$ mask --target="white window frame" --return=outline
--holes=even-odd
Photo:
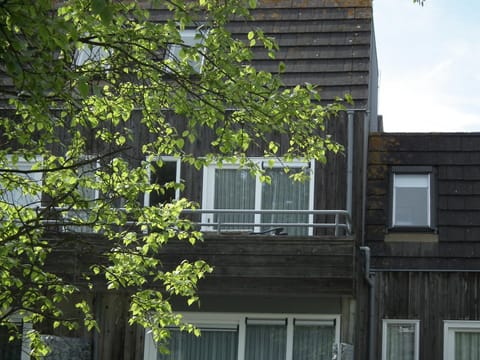
[[[32,324],[29,322],[23,322],[23,320],[21,316],[16,314],[9,316],[9,321],[13,323],[19,324],[22,328],[22,336],[21,355],[20,359],[23,360],[30,360],[30,341],[28,337],[28,332],[32,330],[33,328]]]
[[[111,56],[110,50],[105,49],[105,47],[99,45],[95,45],[83,44],[80,48],[76,49],[74,60],[75,66],[79,67],[83,66],[88,63],[93,63],[100,62],[106,59]],[[105,69],[109,70],[109,65],[105,64],[101,64]]]
[[[387,360],[387,339],[388,325],[403,325],[401,324],[410,325],[414,325],[415,336],[414,360],[419,360],[419,354],[420,332],[420,320],[402,319],[384,319],[382,322],[382,355],[381,360]]]
[[[480,321],[474,321],[444,320],[444,343],[443,360],[455,360],[455,332],[459,331],[466,332],[471,332],[480,333]]]
[[[79,158],[79,162],[88,161],[92,160],[92,162],[88,162],[84,164],[77,167],[77,170],[82,172],[91,172],[91,174],[81,174],[84,176],[90,176],[94,179],[97,179],[95,172],[101,168],[100,160],[94,160],[96,156],[90,155],[84,155]],[[64,226],[64,232],[85,233],[93,233],[93,226],[89,225],[68,225]],[[88,210],[72,209],[65,213],[65,219],[67,222],[73,217],[75,217],[84,220],[88,219]],[[100,189],[93,189],[93,193],[91,197],[84,197],[84,200],[91,201],[98,201],[100,198]],[[83,187],[79,186],[79,191],[82,191]]]
[[[180,158],[173,156],[162,156],[156,159],[160,159],[164,162],[172,162],[176,163],[175,183],[180,184],[181,182],[181,162]],[[145,192],[144,195],[144,206],[150,206],[150,192]],[[150,184],[151,184],[151,171],[152,167],[150,164],[147,168],[147,173]],[[180,189],[176,187],[175,192],[175,200],[179,200],[180,198]]]
[[[418,228],[432,228],[432,174],[429,172],[412,172],[394,171],[393,174],[392,187],[391,192],[392,190],[391,200],[392,198],[391,211],[391,228],[406,228],[411,227]],[[400,182],[400,178],[408,176],[422,177],[426,180],[427,204],[425,204],[427,213],[427,224],[408,225],[397,223],[397,201],[396,196],[398,184]],[[408,186],[402,186],[402,188],[408,188]]]
[[[238,347],[237,360],[244,360],[245,356],[246,330],[247,322],[253,322],[257,324],[276,324],[282,321],[286,321],[287,328],[286,351],[286,360],[292,360],[293,352],[293,339],[295,322],[308,323],[313,325],[321,323],[324,324],[328,323],[333,325],[335,329],[334,344],[340,344],[340,330],[341,326],[340,321],[341,317],[340,314],[302,314],[244,313],[210,313],[206,312],[192,313],[182,313],[183,321],[193,324],[199,328],[213,328],[238,329]],[[145,334],[144,351],[144,360],[156,360],[158,351],[150,331],[147,329]],[[339,353],[337,360],[341,360]]]
[[[179,30],[179,32],[182,43],[188,46],[194,46],[198,44],[202,45],[204,43],[204,39],[208,36],[208,30],[197,28],[190,28],[188,29]],[[166,60],[169,60],[175,63],[181,61],[180,56],[180,51],[184,45],[180,44],[170,44],[167,49],[165,57]],[[205,60],[203,55],[199,54],[199,61],[190,61],[189,63],[192,68],[196,72],[201,74],[203,66]],[[194,45],[187,45],[191,43]]]
[[[13,169],[21,171],[27,171],[31,170],[33,165],[37,163],[42,161],[42,157],[37,156],[31,160],[27,160],[19,156],[14,168],[12,160],[13,155],[7,155],[7,164]],[[33,200],[25,204],[12,204],[15,205],[27,206],[33,208],[41,207],[41,203],[42,193],[40,193],[33,195],[28,195]],[[33,172],[27,175],[33,182],[38,183],[41,187],[43,180],[43,175],[41,171],[37,172]],[[5,191],[5,193],[10,193],[10,191]],[[25,193],[21,195],[25,198]],[[28,177],[26,176],[20,174],[20,176]]]
[[[263,163],[267,164],[273,160],[273,168],[300,168],[309,167],[309,191],[308,210],[313,210],[314,206],[315,163],[313,159],[309,162],[297,160],[298,161],[285,162],[280,159],[274,160],[270,158],[249,158],[262,168],[268,168],[268,165],[262,166]],[[214,210],[215,176],[215,170],[220,169],[240,169],[239,164],[224,164],[220,167],[216,164],[211,164],[204,166],[203,173],[202,204],[202,209],[207,210]],[[256,175],[255,182],[255,206],[254,210],[262,210],[262,205],[261,201],[262,197],[262,183],[259,175]],[[214,223],[214,214],[203,213],[202,216],[202,223]],[[261,214],[255,214],[254,221],[257,225],[261,223]],[[309,224],[313,223],[313,216],[311,213],[308,218]],[[313,236],[313,230],[310,226],[307,233]],[[256,227],[254,231],[260,231],[260,227]],[[206,228],[202,230],[214,230]]]

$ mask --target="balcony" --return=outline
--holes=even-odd
[[[234,209],[199,209],[191,210],[187,209],[182,213],[191,215],[192,220],[201,228],[203,232],[214,232],[227,235],[237,232],[252,235],[289,235],[289,229],[294,230],[291,235],[310,235],[319,234],[321,230],[329,230],[335,237],[352,235],[352,227],[349,213],[344,210],[256,210]]]
[[[214,267],[214,272],[201,282],[199,288],[200,295],[215,296],[221,295],[286,296],[352,296],[354,292],[355,256],[355,239],[348,213],[343,210],[219,210],[185,210],[183,214],[197,224],[204,234],[204,239],[193,246],[187,241],[169,241],[159,255],[164,268],[170,271],[183,260],[193,261],[202,259]],[[60,239],[70,239],[61,256],[55,259],[55,268],[70,269],[73,261],[78,269],[88,267],[93,258],[99,260],[99,255],[108,249],[108,242],[102,241],[102,237],[88,232],[87,228],[63,226],[59,235]],[[286,221],[292,215],[299,215],[295,219],[304,218],[303,222],[297,221],[293,222]],[[69,222],[65,217],[72,213],[65,212],[61,221]],[[84,241],[78,242],[78,236],[82,236]],[[261,221],[266,219],[279,221]],[[254,221],[243,221],[249,218]]]

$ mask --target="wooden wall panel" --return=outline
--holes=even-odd
[[[389,267],[426,269],[431,268],[452,269],[480,269],[480,257],[477,249],[480,238],[480,171],[478,165],[480,161],[480,135],[472,133],[454,134],[375,134],[370,136],[367,197],[367,239],[374,250],[374,266],[380,268]],[[436,214],[438,242],[430,244],[417,244],[412,236],[412,242],[396,244],[383,242],[388,231],[387,226],[389,207],[389,179],[391,166],[408,166],[428,165],[435,169],[436,184],[435,197],[437,206]],[[408,251],[414,249],[415,253]]]
[[[382,319],[413,319],[420,320],[420,359],[443,359],[443,320],[480,320],[480,308],[478,304],[478,295],[480,291],[480,273],[464,273],[458,272],[454,273],[438,272],[381,272],[376,274],[376,300],[378,307],[376,334],[372,334],[378,339],[376,352],[377,358],[381,359],[382,325]]]

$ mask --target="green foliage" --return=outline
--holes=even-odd
[[[169,8],[172,19],[163,23],[149,22],[149,12],[136,3],[99,0],[70,0],[61,1],[0,1],[0,62],[6,85],[0,89],[3,110],[0,119],[0,324],[9,324],[10,315],[16,314],[34,325],[47,321],[55,328],[61,325],[73,330],[77,324],[62,313],[64,303],[80,291],[75,284],[55,273],[48,265],[65,234],[86,231],[111,242],[103,261],[94,264],[83,275],[90,291],[95,291],[102,276],[107,289],[131,292],[131,322],[151,329],[156,341],[168,338],[167,326],[181,325],[180,317],[174,314],[169,301],[172,296],[184,296],[189,306],[197,301],[197,283],[213,269],[203,262],[183,262],[174,269],[163,269],[158,254],[168,241],[187,241],[193,244],[202,236],[180,213],[195,206],[186,199],[144,208],[141,200],[145,192],[161,191],[180,184],[150,185],[148,176],[149,161],[162,166],[159,156],[177,156],[185,163],[198,168],[212,161],[237,161],[254,173],[263,171],[248,160],[247,153],[256,148],[262,150],[266,157],[325,161],[327,151],[339,151],[341,147],[324,134],[324,120],[343,108],[340,104],[320,105],[320,95],[312,84],[285,89],[278,75],[259,71],[250,65],[254,48],[264,47],[270,58],[275,59],[276,43],[259,29],[251,28],[246,42],[232,38],[226,26],[231,16],[249,18],[248,7],[255,7],[255,0],[153,1],[155,5]],[[205,128],[212,132],[211,154],[197,154],[192,146]],[[89,330],[98,328],[86,297],[76,304]],[[189,46],[182,44],[180,30],[193,26],[198,28],[199,43]],[[38,331],[30,332],[33,356],[43,355],[47,350],[41,344]],[[177,60],[166,55],[173,45],[181,46]],[[178,131],[171,119],[173,115],[182,119],[182,131]],[[24,160],[34,161],[28,170],[17,167]],[[12,192],[20,193],[21,202],[9,197]],[[287,148],[281,146],[279,137],[287,138]],[[290,175],[301,181],[304,177],[302,172]],[[82,236],[73,234],[74,243],[81,243]],[[285,71],[285,65],[279,61],[278,73]],[[195,66],[202,57],[203,61],[200,71]],[[191,326],[183,325],[187,331],[195,331]]]

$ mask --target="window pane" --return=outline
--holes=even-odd
[[[334,341],[334,327],[330,326],[308,325],[303,325],[301,326],[295,326],[294,331],[293,360],[331,360],[333,355],[332,352]]]
[[[286,356],[286,325],[247,325],[246,332],[246,337],[245,360],[285,360]]]
[[[308,210],[309,206],[309,181],[300,182],[291,180],[288,173],[287,175],[282,168],[273,168],[266,171],[267,175],[271,176],[271,184],[262,183],[262,209],[287,210]],[[266,214],[262,216],[262,223],[308,223],[308,215],[304,214],[286,214],[282,215],[274,214]],[[304,227],[289,227],[284,231],[291,235],[307,235],[308,229]]]
[[[171,331],[171,338],[169,344],[170,354],[165,355],[158,353],[157,360],[237,360],[238,336],[238,332],[234,330],[227,331],[217,330],[202,329],[201,336],[197,337],[192,334],[178,331]]]
[[[455,331],[455,360],[480,360],[480,332]]]
[[[215,169],[215,182],[214,205],[214,209],[254,209],[255,205],[255,178],[251,176],[248,170],[242,169]],[[253,223],[254,219],[254,214],[219,214],[215,216],[215,222],[228,223]],[[229,227],[222,227],[222,229],[235,229],[231,226]]]
[[[150,176],[150,184],[158,184],[163,186],[167,183],[176,182],[177,165],[177,161],[164,161],[162,167],[157,166],[159,165],[152,164]],[[164,193],[157,191],[152,191],[149,196],[150,196],[149,205],[152,206],[173,201],[175,198],[175,188],[171,187],[166,189]]]
[[[34,172],[32,173],[6,173],[2,175],[5,186],[0,185],[0,200],[10,204],[13,204],[19,206],[40,206],[41,194],[39,193],[35,193],[32,189],[34,184],[41,184],[42,180],[42,172]],[[33,164],[25,161],[19,161],[14,168],[21,171],[27,171],[31,170]]]
[[[415,324],[388,324],[387,326],[386,351],[386,360],[415,360]]]
[[[7,327],[1,326],[0,329],[0,360],[20,360],[21,358],[22,344],[21,340],[17,339],[9,343],[9,337],[10,335]]]
[[[394,205],[395,206],[394,213],[393,226],[430,226],[430,216],[429,212],[430,200],[429,178],[428,174],[416,175],[412,174],[402,175],[395,174]]]

